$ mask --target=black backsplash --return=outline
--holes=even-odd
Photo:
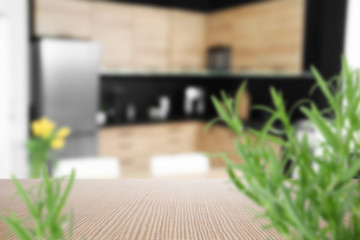
[[[125,104],[133,103],[136,107],[137,116],[134,122],[127,122],[114,119],[107,124],[112,125],[142,123],[150,123],[148,116],[148,108],[156,103],[157,99],[163,94],[171,98],[171,111],[167,121],[176,121],[189,119],[184,113],[184,91],[187,86],[195,86],[203,88],[206,94],[206,112],[201,116],[192,116],[190,119],[196,119],[207,121],[217,116],[210,100],[210,95],[219,95],[221,90],[225,90],[230,95],[234,95],[238,87],[246,78],[248,82],[248,90],[251,96],[251,104],[255,105],[259,104],[268,106],[272,106],[269,90],[271,86],[282,92],[288,108],[295,104],[298,100],[305,98],[310,98],[322,106],[325,102],[319,93],[309,96],[309,92],[315,82],[312,77],[306,76],[279,77],[245,76],[228,77],[218,76],[205,77],[199,76],[175,76],[171,75],[167,76],[162,75],[146,76],[123,75],[119,76],[102,76],[101,103],[102,107],[109,108],[113,103],[113,99],[114,94]],[[261,123],[265,121],[267,116],[259,111],[252,111],[249,122],[252,123]],[[295,112],[293,121],[303,118],[301,112]]]

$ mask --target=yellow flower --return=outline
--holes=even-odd
[[[37,137],[41,135],[41,126],[39,122],[40,121],[33,121],[31,125],[32,131],[34,135],[35,136]]]
[[[42,138],[46,139],[50,137],[52,133],[55,128],[55,124],[50,120],[44,117],[39,120],[39,124],[41,127],[41,132],[40,134]]]
[[[60,149],[64,147],[65,143],[64,139],[60,138],[55,138],[53,141],[52,139],[51,146],[53,149]]]
[[[58,137],[56,138],[65,138],[69,136],[71,132],[71,129],[68,127],[64,127],[60,128],[57,132],[56,136]]]
[[[46,118],[42,118],[40,121],[42,126],[42,137],[45,139],[50,137],[55,128],[55,123],[50,120]]]
[[[46,139],[50,137],[55,128],[55,123],[48,119],[44,117],[40,119],[33,122],[32,125],[32,130],[34,135],[38,137],[42,137],[42,138]]]

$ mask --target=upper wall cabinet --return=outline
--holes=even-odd
[[[234,21],[236,17],[233,10],[227,10],[229,11],[224,11],[212,13],[208,15],[207,22],[207,33],[206,44],[208,47],[219,46],[231,46],[233,42],[235,25],[234,27]]]
[[[170,63],[171,69],[176,70],[199,70],[204,69],[205,65],[205,44],[206,20],[206,16],[205,14],[179,10],[173,10],[171,13],[170,38]]]
[[[93,39],[100,43],[102,51],[102,67],[104,68],[124,70],[132,69],[133,65],[133,21],[134,7],[130,5],[124,4],[107,3],[95,2],[93,9]]]
[[[169,9],[144,6],[136,6],[134,10],[133,19],[133,61],[135,69],[146,70],[168,70],[169,52],[170,11]]]
[[[229,47],[231,51],[231,58],[232,70],[243,71],[300,72],[302,68],[303,23],[304,19],[304,0],[281,0],[263,1],[231,8],[210,13],[203,13],[170,8],[165,8],[134,4],[118,3],[107,1],[77,0],[35,0],[35,35],[40,36],[65,37],[95,40],[100,43],[102,51],[102,68],[114,70],[144,71],[160,71],[177,70],[181,71],[206,69],[207,50],[213,47],[220,46]]]
[[[283,71],[300,72],[302,63],[303,24],[304,18],[304,0],[279,0],[275,1],[268,1],[247,5],[218,12],[209,15],[208,24],[208,47],[219,45],[229,46],[232,50],[232,69],[239,71],[243,70],[248,71]]]
[[[88,1],[74,0],[35,0],[35,34],[38,36],[56,36],[87,39],[91,37],[92,27],[90,19],[91,18],[92,8]]]

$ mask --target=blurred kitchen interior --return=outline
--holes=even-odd
[[[21,177],[27,177],[27,158],[24,145],[30,133],[29,125],[32,120],[44,116],[72,128],[72,134],[62,151],[54,153],[59,160],[60,171],[64,173],[75,166],[80,176],[94,178],[121,177],[139,178],[156,177],[202,177],[213,178],[226,176],[225,165],[217,152],[235,152],[234,141],[235,135],[224,124],[218,124],[204,134],[204,126],[217,115],[210,100],[211,95],[219,95],[222,89],[230,96],[235,96],[238,87],[244,80],[248,82],[247,90],[240,100],[239,115],[248,127],[261,128],[268,116],[260,112],[250,112],[251,106],[260,104],[270,106],[269,87],[274,86],[284,94],[288,108],[300,99],[307,97],[315,81],[308,70],[313,63],[327,78],[340,71],[340,55],[346,53],[351,66],[360,66],[359,31],[357,25],[360,7],[357,0],[339,1],[317,0],[228,0],[224,1],[208,0],[189,1],[179,0],[115,0],[111,1],[79,0],[13,0],[0,2],[0,85],[0,107],[2,116],[0,120],[0,177],[7,178],[12,172]],[[321,96],[316,93],[310,97],[319,104],[325,104]],[[298,111],[293,118],[294,123],[302,119],[302,115]],[[231,159],[241,163],[241,158],[233,154]]]

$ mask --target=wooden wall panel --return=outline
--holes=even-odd
[[[94,28],[93,35],[93,39],[97,41],[101,44],[102,52],[102,67],[107,68],[123,70],[132,69],[133,63],[133,21],[134,7],[131,5],[115,3],[105,3],[95,2],[93,10],[93,24]]]
[[[205,47],[206,23],[206,14],[187,11],[181,10],[171,10],[170,41],[170,63],[171,69],[176,70],[201,70],[205,68]]]
[[[214,13],[209,15],[208,24],[207,47],[221,45],[230,46],[232,50],[232,69],[238,71],[283,71],[300,72],[302,63],[303,22],[304,0],[274,0],[266,2],[251,4]]]

